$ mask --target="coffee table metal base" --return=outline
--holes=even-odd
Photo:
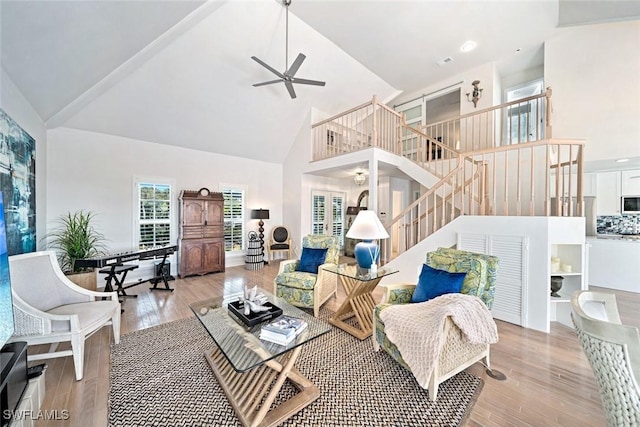
[[[301,346],[286,353],[279,358],[266,362],[262,365],[247,372],[242,373],[235,371],[225,356],[217,347],[205,354],[206,359],[228,398],[243,426],[260,427],[277,426],[317,399],[320,395],[320,390],[293,366],[301,350]],[[270,410],[282,387],[287,379],[299,392]]]

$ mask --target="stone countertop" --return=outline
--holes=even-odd
[[[587,236],[587,239],[616,240],[623,241],[640,242],[640,235],[632,235],[610,234],[598,234],[595,236]]]

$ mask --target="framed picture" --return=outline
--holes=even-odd
[[[32,252],[36,250],[35,173],[35,154],[36,143],[34,139],[0,108],[0,190],[4,196],[4,211],[6,226],[7,251],[9,255]]]

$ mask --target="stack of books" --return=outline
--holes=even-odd
[[[301,332],[305,330],[307,326],[307,322],[299,318],[283,315],[273,321],[262,326],[260,334],[260,339],[285,346],[292,342]]]

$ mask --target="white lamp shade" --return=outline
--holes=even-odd
[[[347,238],[367,240],[382,239],[390,238],[387,232],[374,211],[370,210],[362,210],[357,215],[352,225],[346,235]]]

